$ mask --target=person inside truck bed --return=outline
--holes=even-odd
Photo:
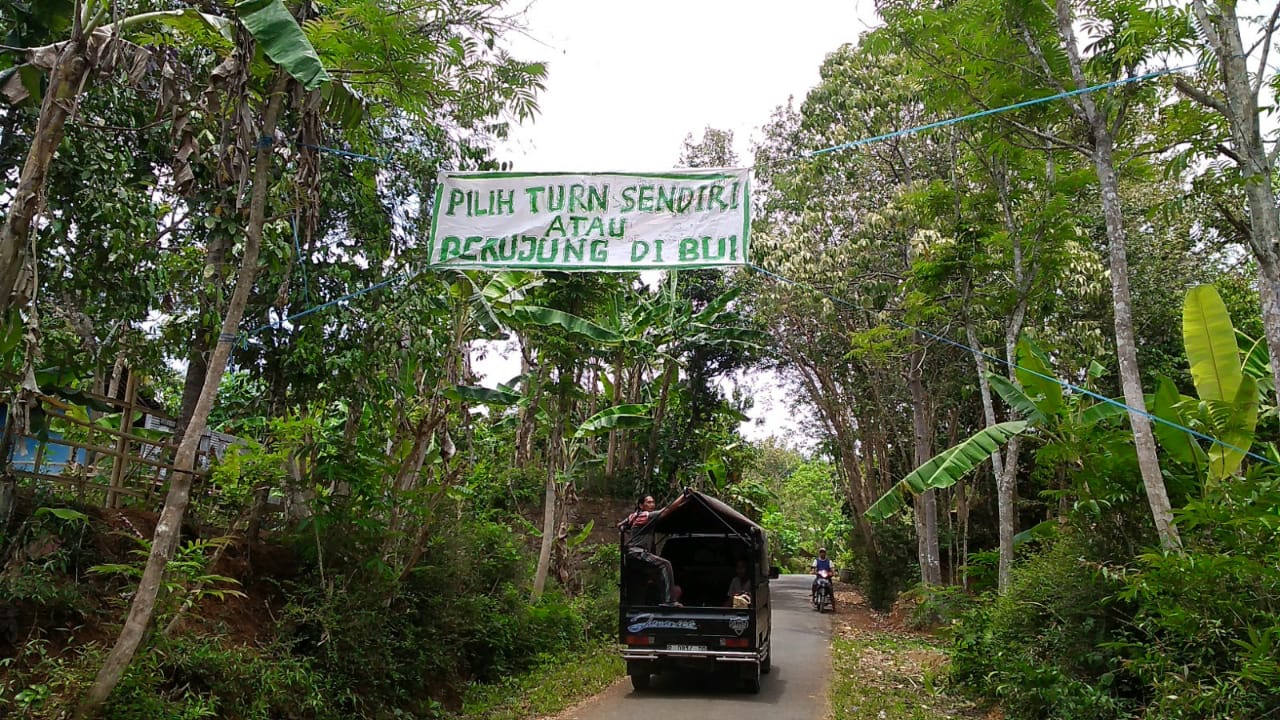
[[[751,581],[749,571],[749,566],[746,560],[738,559],[735,568],[735,576],[731,579],[726,596],[725,607],[735,607],[735,598],[746,596],[745,604],[750,606]]]

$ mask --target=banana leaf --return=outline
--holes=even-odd
[[[1201,285],[1188,291],[1184,302],[1183,325],[1183,338],[1193,379],[1200,400],[1232,402],[1236,397],[1242,378],[1240,353],[1231,319],[1221,298],[1211,285]]]
[[[955,446],[936,455],[897,483],[895,487],[878,499],[863,515],[874,521],[887,519],[905,505],[905,495],[908,491],[917,494],[933,489],[950,487],[992,455],[1011,438],[1024,432],[1032,425],[1026,421],[1011,421],[988,427]]]
[[[1194,437],[1188,433],[1160,422],[1153,422],[1153,430],[1162,447],[1177,461],[1184,464],[1201,467],[1208,458]],[[1157,391],[1152,399],[1151,411],[1156,417],[1176,424],[1186,426],[1187,422],[1178,406],[1183,399],[1171,380],[1165,377],[1160,377]]]
[[[608,408],[597,413],[582,423],[575,432],[575,437],[584,437],[602,434],[611,430],[620,429],[633,429],[647,427],[653,422],[649,415],[650,407],[645,404],[626,404]]]
[[[1126,416],[1129,412],[1121,399],[1115,402],[1100,401],[1090,406],[1080,413],[1079,421],[1081,425],[1088,427],[1112,418]]]
[[[253,36],[268,57],[301,83],[306,90],[313,90],[330,81],[330,77],[323,66],[318,55],[294,17],[281,0],[244,0],[235,6],[239,19]]]
[[[1001,397],[1008,404],[1024,418],[1034,424],[1040,424],[1046,421],[1046,416],[1034,400],[1029,397],[1025,392],[1011,381],[1003,376],[995,373],[989,373],[988,379],[992,387]]]
[[[472,402],[503,406],[517,405],[523,396],[506,389],[492,389],[475,386],[463,386],[459,385],[445,390],[443,394],[451,400],[462,400]]]
[[[1238,471],[1254,439],[1258,416],[1258,396],[1257,385],[1252,377],[1242,377],[1234,402],[1229,405],[1229,412],[1225,418],[1219,417],[1214,412],[1216,435],[1217,439],[1233,447],[1215,443],[1208,451],[1210,476],[1216,479],[1226,478]]]
[[[575,315],[547,307],[522,305],[511,308],[508,314],[521,323],[544,327],[558,326],[570,333],[584,337],[603,344],[617,344],[623,341],[622,336],[618,333],[605,328],[595,323]]]

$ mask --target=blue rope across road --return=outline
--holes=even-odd
[[[280,327],[285,324],[351,299],[359,297],[385,287],[403,279],[409,279],[416,276],[416,273],[401,273],[381,282],[318,305],[309,308],[279,320],[256,327],[246,332],[245,336],[250,336],[265,330]]]
[[[368,161],[386,164],[390,162],[390,154],[385,158],[378,157],[341,149],[307,143],[298,143],[299,146],[308,148],[356,160]]]
[[[927,131],[1054,101],[1092,93],[1124,85],[1141,82],[1163,76],[1196,68],[1200,63],[1196,63],[1175,67],[1162,69],[1083,88],[1024,101],[892,132],[856,140],[805,153],[798,156],[757,164],[765,166],[790,160],[806,159]]]
[[[1132,407],[1123,402],[1065,381],[1016,364],[1004,358],[995,356],[942,335],[902,322],[890,317],[887,322],[902,329],[913,331],[931,339],[983,357],[991,361],[1054,383],[1074,393],[1078,393],[1138,415],[1163,425],[1269,465],[1280,465],[1271,459],[1210,436],[1191,428],[1155,415],[1145,410]],[[798,287],[819,295],[834,303],[850,309],[867,312],[875,312],[804,282],[783,276],[750,263],[748,268],[780,282]]]

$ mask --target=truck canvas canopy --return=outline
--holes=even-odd
[[[752,549],[761,572],[767,574],[769,570],[766,532],[762,527],[724,502],[692,489],[686,489],[678,497],[644,525],[630,533],[626,543],[663,556],[662,548],[668,538],[674,536],[735,536]]]

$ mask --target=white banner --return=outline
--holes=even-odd
[[[441,173],[436,192],[430,242],[430,265],[457,268],[587,270],[628,270],[706,267],[746,264],[748,260],[750,220],[749,169],[692,169],[652,173]]]

